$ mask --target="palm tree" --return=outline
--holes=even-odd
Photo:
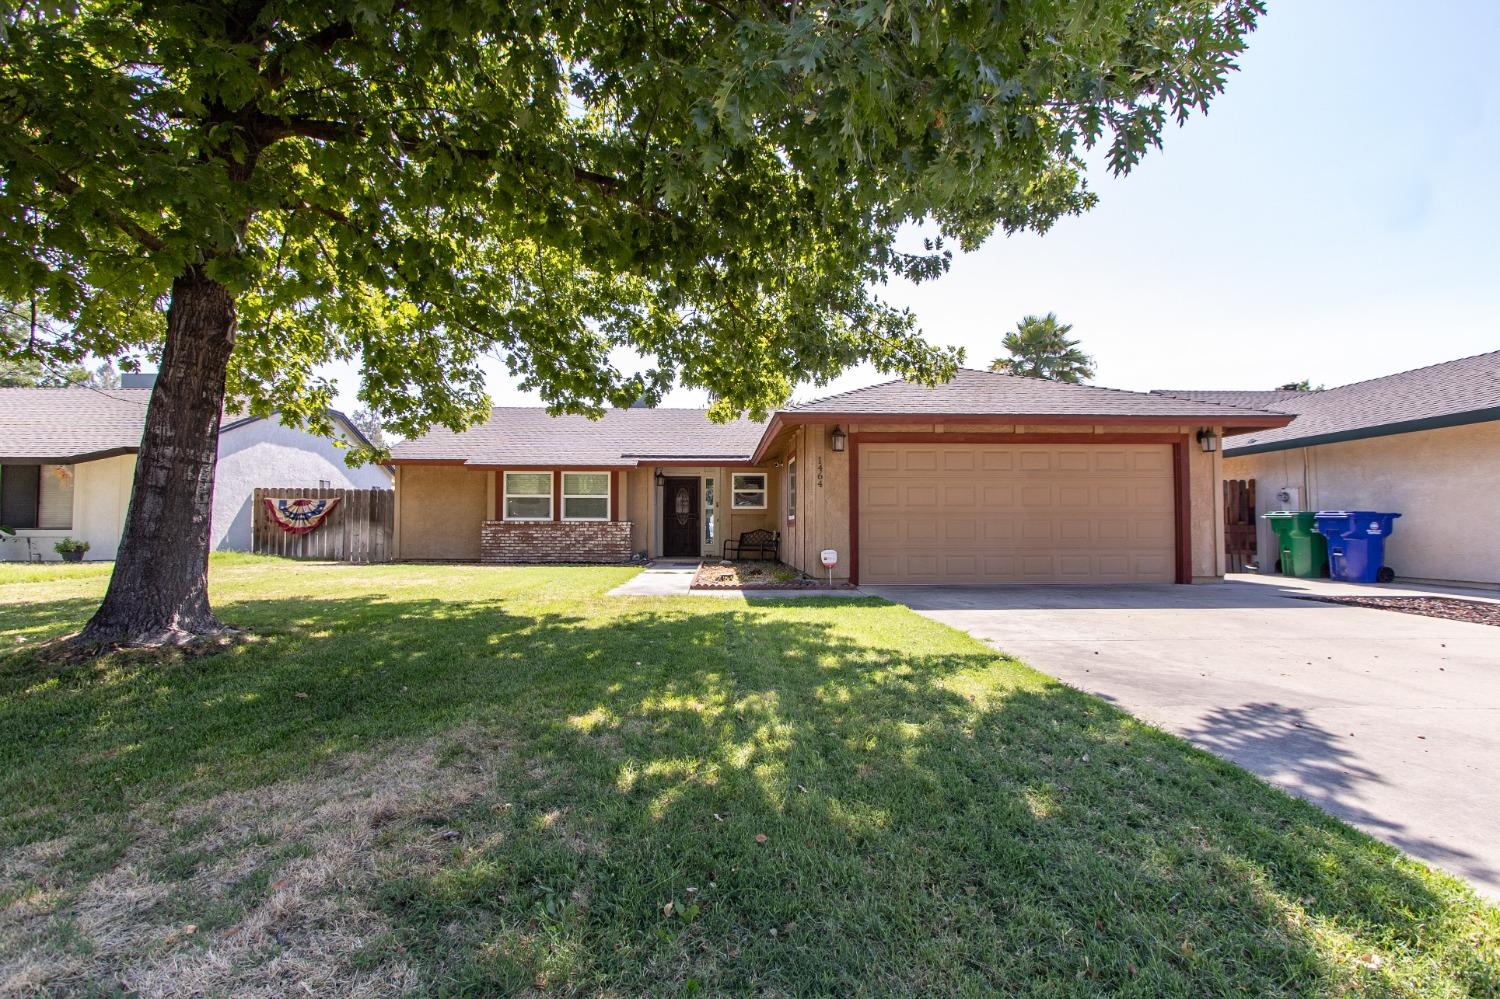
[[[995,359],[989,370],[1027,377],[1033,377],[1071,383],[1079,383],[1094,376],[1093,358],[1079,349],[1080,341],[1067,338],[1073,325],[1059,322],[1055,313],[1050,312],[1044,317],[1029,315],[1017,324],[1017,329],[1004,335],[1003,346],[1011,356]]]

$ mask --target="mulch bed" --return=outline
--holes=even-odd
[[[708,561],[699,568],[691,584],[691,589],[797,590],[827,588],[826,583],[814,580],[780,562],[734,562],[726,565]]]
[[[1438,618],[1468,622],[1500,627],[1500,604],[1449,597],[1365,596],[1304,596],[1299,599],[1396,611]]]

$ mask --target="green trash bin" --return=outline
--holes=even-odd
[[[1312,512],[1274,512],[1264,515],[1277,535],[1278,569],[1284,575],[1302,578],[1316,578],[1327,574],[1328,556],[1326,538],[1314,530],[1316,514]]]

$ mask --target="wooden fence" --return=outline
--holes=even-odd
[[[392,558],[394,523],[394,491],[390,489],[365,489],[273,487],[255,489],[253,495],[252,552],[296,558],[365,563],[386,562]],[[287,533],[272,518],[264,501],[268,498],[339,499],[338,503],[321,524],[309,533],[298,535]]]
[[[1257,565],[1257,531],[1256,490],[1255,479],[1245,480],[1224,480],[1224,485],[1226,572],[1244,572],[1252,565]]]

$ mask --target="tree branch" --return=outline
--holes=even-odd
[[[165,249],[165,243],[154,233],[117,209],[105,207],[100,210],[102,215],[147,251],[160,252]],[[49,185],[56,193],[70,198],[83,190],[83,185],[40,155],[22,145],[13,146],[14,152],[28,157],[50,174],[53,179]]]

